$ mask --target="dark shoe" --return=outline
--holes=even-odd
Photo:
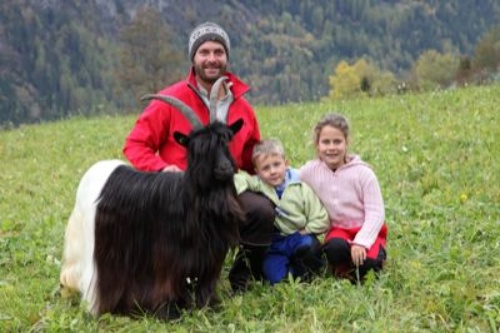
[[[338,279],[346,279],[350,281],[352,283],[356,282],[355,271],[355,270],[352,266],[352,265],[347,264],[335,265],[335,266],[330,264],[329,266],[333,276]]]
[[[291,264],[293,268],[294,276],[296,278],[300,278],[304,282],[310,282],[314,277],[314,276],[318,275],[325,264],[322,253],[321,248],[318,241],[318,244],[314,244],[311,246],[307,246],[299,248],[291,259]]]
[[[263,276],[262,265],[268,246],[257,246],[241,245],[236,256],[235,261],[229,273],[229,280],[233,293],[237,293],[244,292],[248,289],[249,285],[252,280],[262,280]]]
[[[240,293],[246,291],[251,277],[251,271],[247,262],[246,254],[244,252],[243,248],[240,247],[232,267],[231,268],[229,274],[229,279],[231,287],[233,293]]]

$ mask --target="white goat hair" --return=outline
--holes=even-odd
[[[110,175],[118,166],[127,164],[119,160],[106,160],[94,164],[84,175],[78,187],[75,206],[69,219],[65,235],[63,259],[63,265],[60,276],[60,283],[64,288],[63,293],[70,294],[77,292],[81,292],[82,300],[86,302],[90,313],[96,315],[98,309],[96,284],[95,286],[96,270],[94,259],[95,227],[94,223],[97,205],[97,200],[104,186]]]

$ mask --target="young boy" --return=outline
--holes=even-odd
[[[252,160],[257,176],[251,176],[243,171],[235,175],[235,183],[238,193],[248,190],[260,192],[269,198],[275,205],[276,216],[275,223],[275,231],[272,238],[272,242],[264,261],[263,268],[264,278],[273,285],[281,281],[290,273],[295,278],[299,278],[303,281],[309,280],[312,274],[316,273],[322,268],[322,263],[320,243],[316,236],[326,232],[329,228],[329,221],[327,212],[318,198],[309,186],[299,181],[298,172],[290,167],[285,155],[283,146],[279,141],[272,139],[263,140],[253,148]]]

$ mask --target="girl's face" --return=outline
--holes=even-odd
[[[318,137],[318,142],[316,143],[316,147],[319,158],[331,169],[335,171],[335,170],[346,163],[346,156],[348,143],[342,131],[336,128],[329,125],[325,125],[321,130]]]

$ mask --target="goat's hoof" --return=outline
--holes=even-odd
[[[76,290],[70,288],[61,284],[60,287],[60,291],[59,291],[61,298],[65,299],[70,298],[76,294]]]

